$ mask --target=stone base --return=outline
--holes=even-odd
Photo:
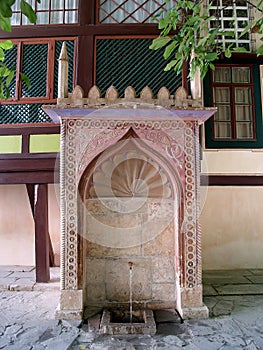
[[[206,305],[201,305],[203,306],[195,307],[186,307],[182,309],[182,313],[183,313],[182,317],[185,319],[205,319],[209,317],[209,310]]]
[[[83,318],[83,291],[81,290],[61,290],[60,299],[60,303],[55,313],[55,317],[58,319],[74,320],[78,320]]]
[[[153,311],[151,310],[143,310],[141,311],[143,315],[144,322],[137,323],[133,323],[111,322],[111,312],[108,310],[104,310],[103,313],[100,326],[100,333],[105,334],[117,335],[136,334],[154,335],[156,332],[156,325],[154,320]]]
[[[62,310],[59,305],[56,310],[55,313],[55,318],[61,320],[82,320],[83,316],[83,311],[82,309],[78,310]]]

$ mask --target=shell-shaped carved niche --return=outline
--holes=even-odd
[[[170,183],[168,177],[157,162],[138,152],[130,150],[130,151],[119,153],[106,160],[94,171],[92,184],[91,184],[88,197],[90,198],[103,197],[136,197],[169,198],[173,197]]]

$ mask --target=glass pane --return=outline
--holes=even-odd
[[[32,8],[35,9],[35,2],[37,1],[33,0],[27,0],[27,2],[30,6],[31,5]],[[20,2],[20,1],[19,0],[19,2]]]
[[[50,21],[51,25],[52,23],[61,24],[63,23],[63,12],[61,11],[54,11],[50,13]]]
[[[69,23],[73,24],[74,23],[78,23],[78,11],[65,11],[65,23]]]
[[[252,119],[252,110],[251,106],[242,106],[238,105],[235,107],[236,113],[236,120],[241,121],[251,121]]]
[[[31,23],[27,17],[23,15],[22,16],[22,25],[30,25]]]
[[[232,138],[231,131],[231,123],[229,122],[215,122],[214,125],[214,137],[220,139],[230,139]]]
[[[241,104],[251,104],[251,88],[235,88],[235,102]]]
[[[43,0],[39,3],[37,3],[37,10],[48,10],[49,8],[49,1],[43,1]]]
[[[213,73],[213,81],[215,82],[222,83],[226,83],[231,82],[231,74],[230,67],[216,67],[215,71]]]
[[[214,95],[214,102],[215,104],[224,103],[230,103],[230,89],[227,87],[216,87],[213,89]]]
[[[78,0],[65,0],[65,9],[77,9],[78,7]]]
[[[232,77],[233,83],[250,83],[250,68],[248,67],[233,67],[232,70]]]
[[[12,17],[11,18],[11,25],[20,25],[21,14],[19,13],[13,13]]]
[[[252,123],[247,123],[237,122],[236,125],[236,130],[237,138],[240,139],[252,139],[253,137],[253,132]]]
[[[38,12],[37,15],[37,24],[49,24],[49,13],[47,12]]]
[[[12,5],[11,9],[12,7],[12,11],[20,11],[20,1],[16,0],[16,2]]]
[[[64,0],[51,0],[51,10],[58,9],[64,9]]]
[[[231,113],[230,106],[228,105],[217,105],[215,106],[219,109],[218,110],[214,117],[216,121],[217,120],[223,120],[227,121],[231,120]]]

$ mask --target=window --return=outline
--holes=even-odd
[[[255,135],[254,110],[253,99],[254,93],[251,66],[216,66],[215,70],[212,74],[212,81],[211,85],[212,89],[212,104],[218,108],[218,110],[213,119],[213,136],[214,140],[253,140]]]
[[[230,0],[212,0],[212,6],[210,11],[210,15],[216,17],[216,19],[210,21],[210,28],[214,28],[220,26],[224,30],[229,32],[233,32],[233,36],[231,35],[228,36],[226,35],[218,39],[219,42],[223,43],[224,48],[225,48],[231,45],[234,47],[244,47],[247,51],[251,51],[251,38],[249,33],[248,33],[240,38],[239,37],[244,28],[248,25],[250,21],[248,1],[244,0],[228,1]]]
[[[11,98],[7,101],[1,101],[0,108],[0,123],[42,122],[51,121],[41,108],[41,105],[45,103],[55,103],[57,96],[58,70],[58,61],[63,41],[58,39],[33,39],[31,40],[13,40],[15,45],[12,49],[6,52],[6,61],[7,65],[16,67],[16,77],[14,78],[10,88],[10,92]],[[67,38],[67,48],[69,59],[69,91],[73,89],[74,75],[74,68],[75,44],[76,40],[73,38]],[[21,78],[20,72],[26,74],[30,81],[31,85],[29,88]]]
[[[79,8],[78,0],[43,0],[39,3],[35,0],[30,1],[32,7],[35,11],[37,15],[37,24],[69,24],[78,23],[78,6]],[[17,0],[13,6],[13,15],[10,23],[14,26],[19,25],[27,25],[31,24],[27,18],[23,16],[20,10],[20,0]]]
[[[98,16],[97,23],[108,23],[112,24],[117,23],[153,23],[153,19],[152,16],[156,15],[162,10],[168,9],[172,7],[176,0],[165,1],[163,0],[122,0],[118,1],[114,0],[98,0]]]
[[[204,98],[205,106],[216,106],[218,109],[217,113],[205,123],[205,140],[206,148],[263,148],[263,143],[262,106],[262,102],[260,82],[260,65],[263,60],[257,59],[257,63],[246,64],[236,63],[241,58],[237,58],[230,64],[223,63],[215,65],[215,71],[211,71],[204,79]]]

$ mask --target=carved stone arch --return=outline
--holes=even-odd
[[[138,136],[137,131],[130,127],[122,138],[103,151],[87,166],[79,181],[78,190],[79,195],[78,208],[78,214],[79,222],[85,222],[85,210],[90,204],[90,199],[96,199],[96,193],[92,189],[94,179],[94,175],[98,174],[101,178],[103,183],[106,177],[104,166],[109,165],[112,161],[113,169],[113,177],[115,176],[114,167],[118,168],[119,163],[123,167],[120,169],[125,169],[125,162],[126,160],[126,167],[132,166],[136,169],[136,161],[133,163],[133,154],[135,159],[137,157],[137,164],[141,169],[142,173],[152,172],[152,176],[149,180],[149,186],[154,185],[158,185],[158,181],[164,181],[164,199],[168,204],[168,210],[173,207],[172,222],[169,237],[175,241],[173,249],[177,249],[173,256],[179,257],[179,252],[181,248],[181,237],[179,237],[180,227],[182,225],[184,205],[182,184],[179,174],[165,157],[159,152],[157,147],[154,147]],[[85,232],[79,232],[80,236],[80,241],[78,255],[80,260],[79,265],[84,266],[88,251],[93,249],[89,239],[86,239]],[[177,262],[173,259],[170,268],[174,269],[174,273],[177,277],[177,285],[179,285],[179,275],[182,268],[178,257]],[[80,270],[79,280],[81,288],[85,288],[86,281],[82,270]],[[176,291],[177,295],[176,302],[180,305],[179,286]],[[107,202],[107,199],[100,193],[102,201]],[[125,160],[125,153],[129,158]],[[114,191],[113,196],[119,193]],[[159,259],[156,254],[154,259]],[[110,249],[106,249],[107,255]],[[94,257],[91,257],[92,261],[93,263]],[[170,187],[171,191],[166,190]]]
[[[181,178],[179,173],[171,163],[162,154],[155,143],[155,146],[152,141],[147,140],[143,138],[143,134],[138,133],[138,131],[132,125],[122,137],[116,137],[115,143],[112,143],[111,146],[105,149],[99,154],[88,164],[86,164],[85,168],[79,180],[78,190],[81,200],[84,200],[83,195],[88,192],[88,187],[90,186],[91,178],[95,171],[106,161],[125,148],[128,141],[133,142],[137,149],[141,151],[145,156],[149,157],[165,171],[169,178],[169,180],[172,186],[173,198],[177,196],[180,201],[178,204],[179,214],[179,226],[182,225],[184,214],[183,188]],[[85,152],[89,152],[89,148],[86,148]]]

